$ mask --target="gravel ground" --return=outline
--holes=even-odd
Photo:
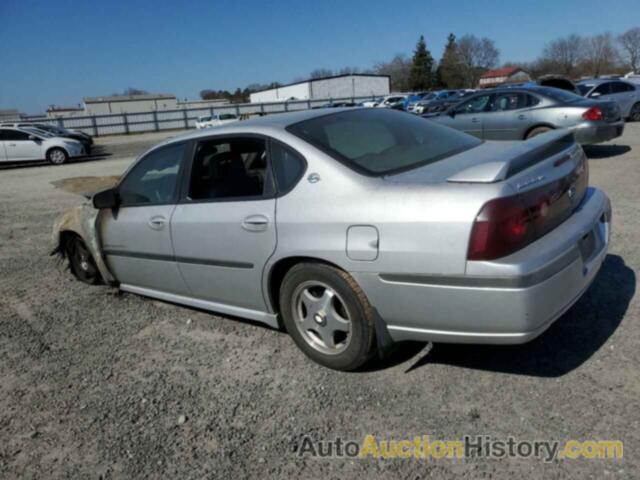
[[[612,143],[588,149],[592,183],[608,191],[614,207],[614,226],[610,252],[597,279],[585,296],[544,335],[527,345],[510,347],[402,344],[390,358],[370,364],[365,371],[347,374],[325,369],[306,359],[286,334],[246,322],[76,282],[63,264],[48,255],[50,229],[54,217],[81,199],[53,187],[50,182],[74,176],[119,174],[130,164],[134,155],[159,139],[158,135],[101,141],[105,150],[93,160],[58,167],[44,166],[4,169],[0,178],[0,478],[245,478],[249,477],[346,478],[365,476],[372,478],[638,478],[640,442],[639,307],[635,291],[640,258],[638,205],[640,201],[640,124],[628,124],[625,136]],[[349,439],[360,441],[368,433],[390,440],[429,434],[432,439],[458,439],[464,434],[521,439],[621,439],[625,444],[623,460],[557,460],[549,464],[536,459],[440,460],[313,459],[296,455],[306,434],[315,440]]]

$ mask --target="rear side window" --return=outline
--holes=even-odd
[[[290,148],[276,141],[271,141],[271,159],[274,173],[279,193],[285,193],[291,190],[303,174],[306,164],[304,159]]]
[[[11,141],[25,141],[29,139],[29,135],[28,133],[16,130],[2,130],[0,134],[0,140]]]
[[[250,137],[233,137],[207,140],[198,143],[193,162],[189,190],[189,198],[193,200],[219,200],[224,199],[237,200],[243,198],[254,198],[273,193],[271,177],[268,175],[266,145],[265,139]]]
[[[136,164],[118,186],[118,193],[120,197],[122,206],[158,205],[176,203],[177,183],[180,166],[184,154],[185,144],[181,143],[160,148],[149,153]]]
[[[599,93],[602,95],[606,95],[611,93],[611,84],[610,82],[606,82],[601,84],[596,87],[592,93]]]
[[[288,131],[317,147],[354,170],[367,175],[387,175],[435,162],[480,144],[480,140],[463,133],[407,113],[384,109],[359,109],[354,111],[335,113],[314,118],[288,126]]]

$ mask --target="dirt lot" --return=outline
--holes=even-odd
[[[524,346],[503,347],[403,344],[391,358],[374,363],[364,371],[348,374],[327,370],[307,360],[287,335],[245,321],[233,320],[100,287],[90,287],[74,280],[64,266],[49,256],[49,234],[54,217],[81,199],[52,186],[51,182],[74,176],[118,175],[130,164],[133,155],[158,140],[158,136],[141,136],[130,142],[115,138],[104,142],[105,151],[94,160],[57,167],[43,166],[3,169],[0,176],[0,478],[244,478],[248,477],[347,478],[366,475],[370,478],[636,478],[640,469],[640,348],[639,303],[635,294],[640,257],[640,124],[630,124],[621,140],[589,150],[592,183],[606,190],[612,199],[614,214],[611,250],[598,277],[586,295],[543,336]],[[523,440],[616,439],[624,440],[624,460],[557,460],[549,464],[533,459],[503,460],[434,460],[314,459],[296,456],[305,434],[316,440],[350,439],[360,441],[369,433],[391,440],[430,434],[432,439],[457,439],[466,434]]]

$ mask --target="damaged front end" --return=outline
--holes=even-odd
[[[51,255],[58,255],[62,258],[66,258],[68,254],[71,243],[78,237],[80,237],[88,249],[103,280],[106,284],[113,285],[117,284],[117,281],[108,268],[103,258],[101,245],[98,234],[97,222],[100,211],[94,208],[90,201],[86,201],[82,204],[66,211],[57,218],[54,222],[51,239],[52,245]],[[86,198],[90,195],[83,194]]]

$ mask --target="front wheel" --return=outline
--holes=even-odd
[[[53,148],[48,151],[46,156],[48,161],[52,164],[56,165],[60,165],[66,163],[68,159],[68,155],[63,149],[59,148]]]
[[[66,255],[69,261],[71,271],[76,278],[81,281],[88,284],[94,285],[99,283],[101,278],[98,269],[90,252],[83,240],[79,237],[74,237],[66,244]]]
[[[375,351],[375,331],[372,308],[366,296],[350,275],[343,271],[325,264],[305,263],[294,266],[286,275],[280,290],[280,305],[285,327],[300,349],[310,358],[320,364],[333,369],[347,371],[357,369],[372,357]]]

